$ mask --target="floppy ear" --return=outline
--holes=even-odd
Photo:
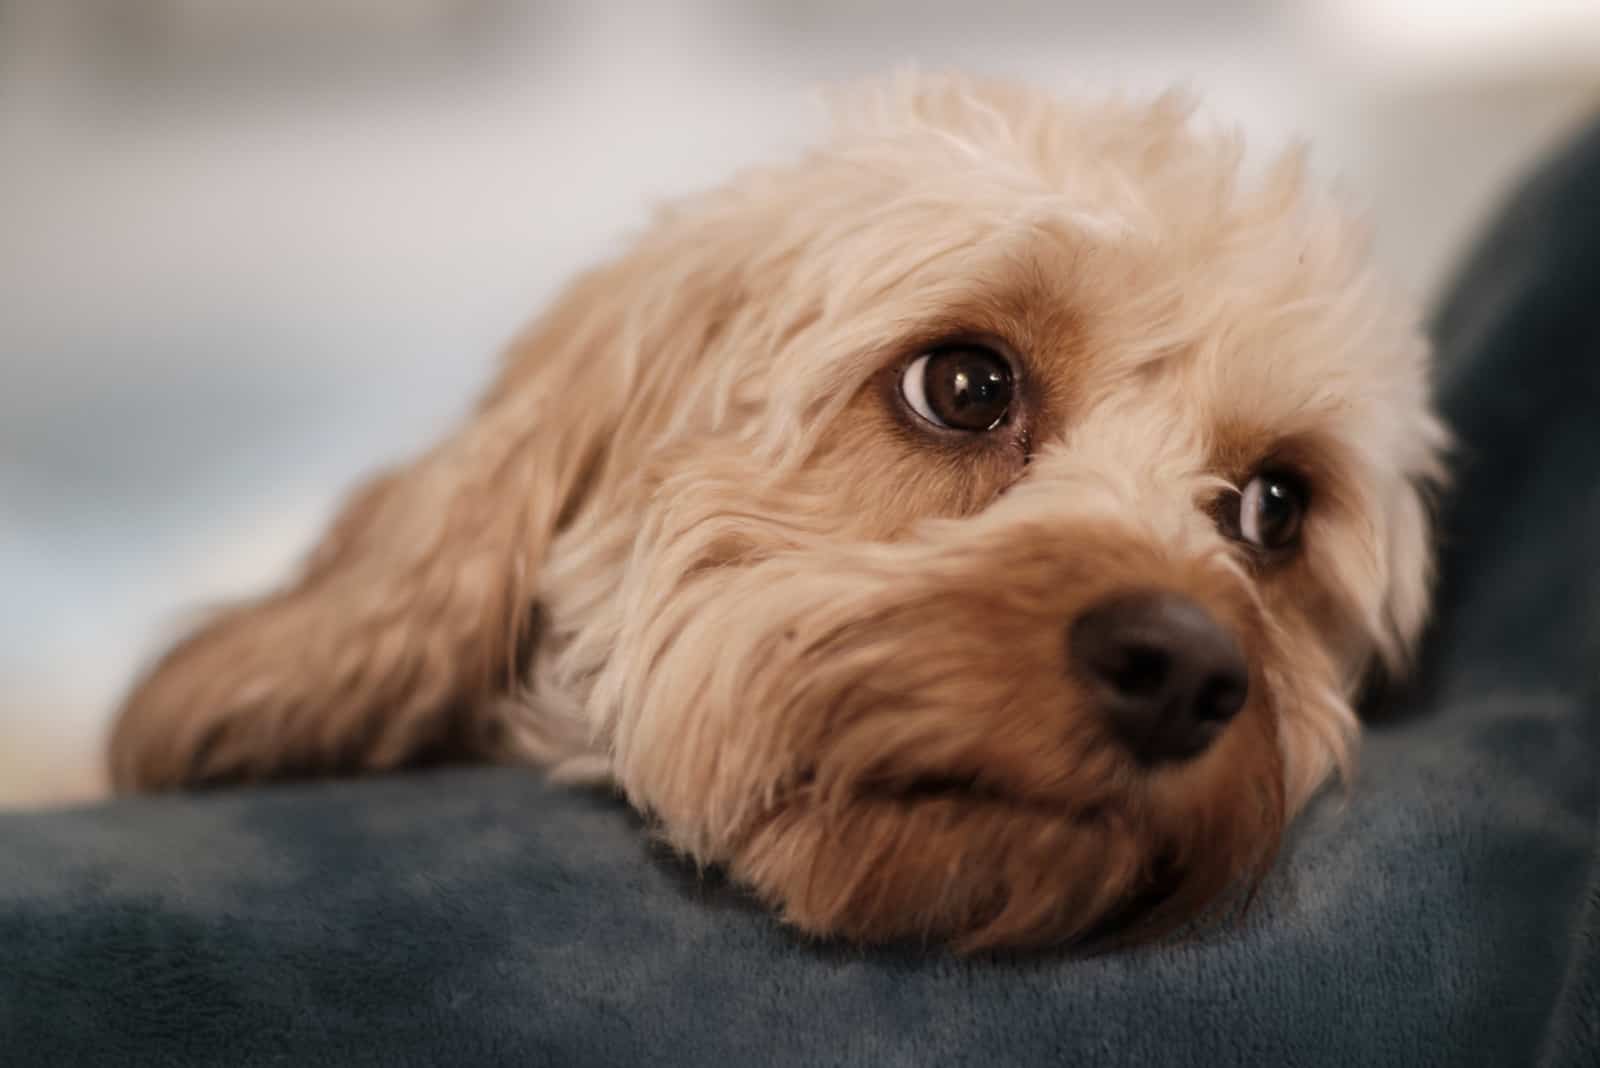
[[[468,755],[490,744],[487,708],[518,671],[543,561],[556,528],[575,511],[600,465],[623,400],[617,369],[602,353],[616,330],[617,281],[602,272],[580,281],[516,349],[494,389],[464,428],[411,465],[373,480],[349,500],[294,582],[276,593],[225,610],[165,655],[131,693],[116,722],[108,751],[112,782],[123,790],[392,767],[438,756]]]

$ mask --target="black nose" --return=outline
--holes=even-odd
[[[1199,604],[1188,597],[1166,592],[1143,592],[1118,596],[1089,608],[1070,625],[1068,636],[1069,658],[1096,695],[1114,732],[1140,760],[1150,763],[1188,759],[1206,749],[1244,705],[1248,689],[1248,667],[1237,641]]]

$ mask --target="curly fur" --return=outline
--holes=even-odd
[[[799,161],[754,171],[663,213],[627,254],[582,276],[520,341],[474,416],[446,442],[355,494],[299,576],[281,591],[223,612],[166,655],[132,693],[110,742],[113,779],[126,790],[396,767],[443,757],[513,758],[612,781],[687,855],[724,867],[806,932],[864,940],[924,936],[974,948],[1082,939],[1141,904],[1151,929],[1192,916],[1261,873],[1294,813],[1334,771],[1352,766],[1358,730],[1349,699],[1374,656],[1400,668],[1426,616],[1430,552],[1423,493],[1439,476],[1444,433],[1429,409],[1427,353],[1409,309],[1369,274],[1357,232],[1332,204],[1306,190],[1296,153],[1247,183],[1236,138],[1197,130],[1184,99],[1066,103],[1017,87],[954,77],[908,76],[850,94],[832,139]],[[1062,627],[1096,598],[1135,587],[1175,590],[1200,600],[1249,650],[1250,700],[1223,737],[1193,761],[1147,769],[1128,759],[1063,661]],[[1020,356],[1020,431],[952,442],[920,431],[895,404],[895,375],[918,351],[950,335],[995,337]],[[1267,567],[1217,531],[1210,505],[1267,460],[1294,463],[1314,489],[1300,554]]]

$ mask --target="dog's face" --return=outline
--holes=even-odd
[[[293,591],[321,621],[330,685],[276,692],[262,646],[305,645],[306,621],[269,601],[181,646],[130,706],[255,703],[282,725],[317,718],[307,708],[403,706],[413,727],[362,726],[367,750],[350,758],[327,725],[310,730],[292,765],[397,764],[438,738],[442,706],[490,708],[500,744],[551,762],[599,764],[682,850],[730,870],[805,931],[869,940],[927,936],[976,947],[1071,940],[1132,917],[1158,930],[1260,874],[1297,807],[1354,753],[1351,693],[1374,654],[1399,662],[1424,616],[1429,552],[1420,489],[1436,476],[1441,433],[1427,406],[1426,351],[1411,322],[1368,278],[1346,225],[1303,191],[1293,159],[1246,185],[1230,141],[1193,134],[1175,102],[1071,108],[1014,89],[942,80],[890,87],[828,146],[794,166],[755,173],[664,218],[627,257],[584,278],[529,336],[472,425],[416,467],[357,501]],[[147,773],[126,756],[124,782],[205,779],[276,771],[227,727],[211,723],[182,768]],[[341,625],[331,590],[357,591],[363,573],[399,606]],[[234,690],[201,684],[206,671],[233,671]],[[420,679],[427,701],[381,679]],[[517,625],[537,607],[536,634]]]

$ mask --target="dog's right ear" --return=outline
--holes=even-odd
[[[135,688],[119,715],[110,740],[109,763],[114,787],[131,790],[386,768],[436,757],[472,755],[489,743],[486,705],[510,687],[525,655],[541,567],[556,529],[578,509],[603,466],[628,387],[612,352],[629,294],[613,269],[582,278],[515,349],[496,386],[463,429],[412,464],[369,483],[348,502],[292,584],[268,596],[224,610],[167,653]]]

